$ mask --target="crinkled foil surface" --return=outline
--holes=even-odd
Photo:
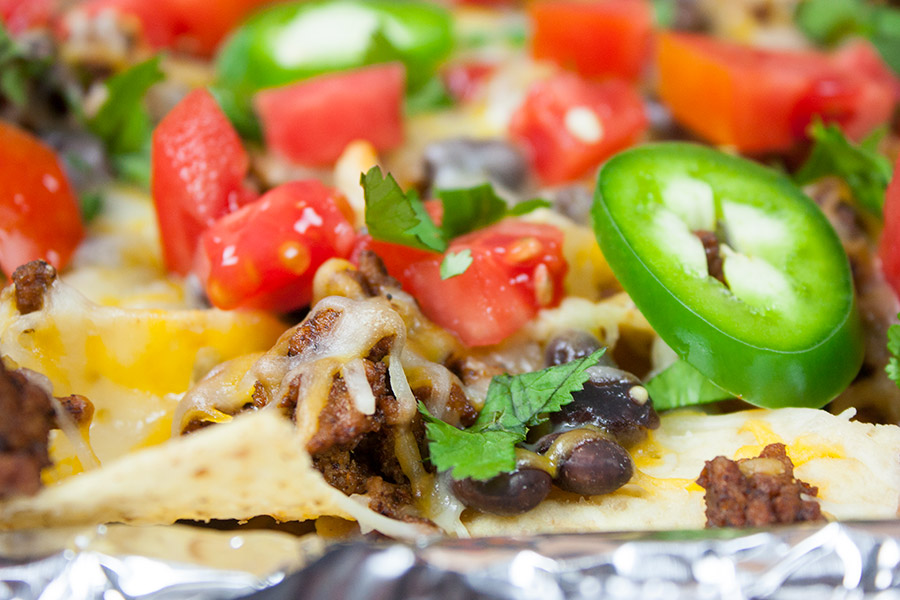
[[[248,598],[255,600],[437,598],[445,599],[494,598],[555,600],[565,598],[657,599],[900,599],[900,521],[864,523],[833,523],[822,526],[796,526],[764,531],[663,532],[632,534],[591,534],[434,541],[416,545],[397,542],[363,542],[327,545],[314,537],[298,538],[271,532],[216,532],[188,527],[148,528],[113,526],[85,531],[12,533],[0,535],[0,599],[39,599],[158,600]]]

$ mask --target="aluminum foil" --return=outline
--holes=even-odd
[[[299,539],[274,533],[248,534],[204,532],[202,541],[188,542],[190,531],[169,539],[166,528],[140,529],[121,527],[76,534],[64,551],[47,553],[54,542],[43,533],[0,535],[0,590],[0,599],[62,598],[107,600],[136,599],[251,598],[255,600],[437,598],[445,599],[496,598],[553,600],[566,598],[671,599],[900,599],[900,521],[786,527],[762,531],[661,532],[633,534],[586,534],[440,541],[417,545],[394,542],[361,542],[325,545],[316,538]],[[156,539],[142,552],[136,540],[148,532]]]

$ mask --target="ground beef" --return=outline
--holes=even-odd
[[[440,416],[442,420],[456,427],[470,427],[478,417],[478,412],[468,399],[465,393],[458,385],[452,384],[445,408]],[[433,413],[432,400],[433,390],[431,386],[421,386],[412,391],[416,399],[424,403]]]
[[[35,260],[20,266],[13,272],[12,279],[15,286],[15,298],[18,311],[22,314],[27,314],[43,309],[44,295],[56,278],[56,271],[53,266],[42,260]]]
[[[369,468],[353,459],[349,450],[343,448],[335,447],[313,456],[313,464],[322,474],[327,483],[347,495],[362,494],[366,493],[366,482],[372,475]]]
[[[66,397],[58,398],[62,406],[78,427],[86,427],[91,423],[94,413],[94,407],[90,400],[81,395],[74,394]]]
[[[376,412],[371,415],[365,415],[357,409],[343,379],[339,376],[335,377],[325,406],[319,415],[317,431],[307,444],[307,450],[314,455],[336,446],[345,446],[349,444],[355,444],[362,435],[381,429],[385,421],[385,408],[397,403],[390,391],[387,382],[387,364],[365,361],[367,379],[376,400]]]
[[[48,450],[48,436],[51,429],[55,427],[56,418],[49,395],[39,386],[31,382],[21,373],[8,371],[0,361],[0,457],[0,498],[21,494],[35,494],[41,487],[40,472],[43,467],[50,465]]]
[[[369,508],[383,515],[400,521],[430,524],[428,520],[417,515],[413,507],[414,503],[412,494],[408,485],[399,485],[386,482],[380,477],[370,477],[366,483],[366,491],[369,498]]]
[[[341,311],[333,309],[325,309],[314,313],[299,326],[289,341],[288,356],[296,356],[308,348],[317,349],[321,339],[326,338],[340,318]]]
[[[823,520],[818,502],[804,499],[800,495],[817,496],[817,488],[794,478],[793,465],[787,456],[784,444],[771,444],[765,447],[758,458],[733,461],[722,456],[707,462],[696,483],[705,489],[707,527],[760,527],[768,525]]]
[[[399,289],[401,285],[399,281],[389,275],[383,261],[372,250],[365,250],[360,253],[358,261],[358,271],[362,276],[368,292],[371,296],[382,295],[385,291],[389,293],[391,289]]]

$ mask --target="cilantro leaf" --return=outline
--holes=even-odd
[[[550,201],[542,198],[533,198],[516,204],[509,209],[507,213],[510,216],[520,216],[541,208],[550,208],[554,205]]]
[[[24,108],[27,104],[32,81],[38,80],[49,68],[52,60],[48,57],[38,57],[30,56],[9,34],[1,21],[0,24],[0,99],[4,98],[17,107]]]
[[[860,0],[805,0],[799,4],[795,13],[795,20],[799,28],[811,39],[821,44],[834,45],[851,36],[861,36],[869,39],[885,61],[895,72],[900,73],[900,10],[890,6],[878,5]]]
[[[521,435],[500,431],[478,432],[459,429],[431,415],[421,402],[418,408],[426,420],[426,433],[429,440],[429,454],[432,462],[439,471],[451,470],[451,476],[456,479],[472,478],[482,480],[488,479],[501,472],[509,472],[515,470],[515,444],[523,440]]]
[[[164,75],[159,66],[160,58],[158,55],[117,74],[106,81],[107,98],[95,115],[87,121],[88,128],[103,141],[110,152],[114,154],[135,153],[144,147],[151,134],[152,129],[149,116],[142,102],[147,91],[153,84],[163,79]]]
[[[683,360],[678,360],[646,383],[645,387],[653,399],[653,403],[656,410],[665,410],[708,403],[735,397],[718,387],[687,362]]]
[[[542,414],[557,411],[572,400],[571,393],[581,389],[590,376],[585,369],[596,364],[605,349],[600,349],[591,354],[571,362],[547,368],[539,371],[512,376],[506,375],[494,377],[489,386],[485,403],[473,427],[479,430],[504,430],[524,435],[527,427],[538,425],[546,419]]]
[[[369,233],[376,239],[421,249],[442,252],[446,249],[447,244],[440,230],[428,216],[420,199],[414,191],[404,193],[391,174],[384,177],[377,165],[361,176],[360,183],[364,190],[366,205],[366,223]]]
[[[656,25],[661,28],[671,28],[675,22],[677,11],[676,0],[652,0],[652,4],[653,8]]]
[[[473,262],[472,254],[470,249],[467,248],[457,253],[449,252],[446,254],[440,265],[440,278],[444,280],[463,274]]]
[[[888,339],[887,343],[887,347],[891,355],[885,369],[887,374],[890,379],[900,386],[900,325],[894,324],[889,327],[887,334]]]
[[[801,185],[809,183],[822,177],[832,175],[842,178],[850,188],[858,205],[875,216],[881,216],[885,191],[892,174],[892,168],[889,160],[877,152],[875,148],[882,132],[873,135],[859,145],[851,144],[836,125],[825,125],[819,121],[815,121],[810,126],[809,133],[815,144],[808,159],[794,176],[796,182]]]
[[[444,208],[442,226],[445,238],[450,239],[494,223],[506,215],[507,211],[507,203],[496,194],[491,184],[485,183],[474,187],[461,189],[440,189],[437,193],[441,200]]]
[[[540,371],[512,376],[495,376],[489,386],[486,401],[478,418],[470,429],[461,430],[435,418],[421,402],[418,409],[424,416],[431,460],[440,471],[452,470],[451,475],[456,479],[471,478],[485,481],[502,472],[509,472],[515,470],[515,444],[525,440],[528,427],[538,425],[547,419],[547,413],[554,412],[572,401],[572,393],[581,389],[590,376],[586,369],[596,364],[605,349],[600,349],[589,355],[568,363],[547,368]]]
[[[407,94],[405,102],[405,113],[407,116],[449,108],[454,105],[454,101],[442,79],[438,76],[433,76],[416,90]]]
[[[539,208],[551,206],[548,201],[536,198],[508,208],[506,201],[497,194],[489,182],[468,188],[441,189],[436,192],[442,202],[443,213],[441,226],[436,225],[427,213],[415,190],[404,192],[390,174],[383,176],[379,167],[373,167],[360,177],[366,203],[365,218],[369,233],[376,239],[415,248],[440,252],[445,252],[453,238],[490,225],[509,215],[521,215]],[[443,280],[463,273],[472,263],[471,251],[464,250],[444,257],[440,269]]]

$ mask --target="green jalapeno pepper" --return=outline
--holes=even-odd
[[[406,64],[408,88],[413,91],[428,81],[441,61],[451,52],[453,44],[452,22],[448,11],[436,5],[412,0],[322,0],[309,2],[293,2],[275,5],[252,18],[236,31],[223,47],[217,59],[217,72],[219,83],[243,94],[304,79],[318,74],[396,60]]]
[[[835,397],[853,379],[863,360],[863,341],[848,259],[834,230],[818,207],[784,176],[749,161],[691,144],[672,143],[645,146],[618,154],[604,165],[599,175],[593,210],[595,232],[602,250],[617,277],[658,334],[685,360],[722,389],[758,406],[771,407],[793,406],[820,407]]]

